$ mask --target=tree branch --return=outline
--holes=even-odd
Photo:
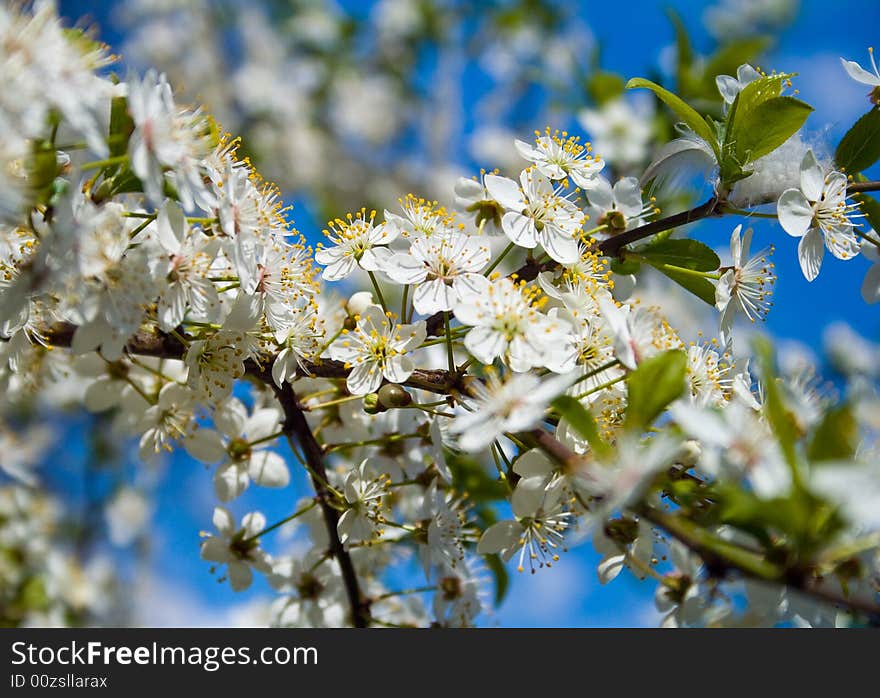
[[[350,555],[339,538],[337,526],[339,519],[339,513],[330,503],[331,496],[326,486],[327,478],[323,451],[313,434],[290,383],[285,382],[281,388],[271,384],[285,415],[283,430],[289,440],[295,438],[300,445],[310,469],[310,476],[324,520],[330,544],[330,553],[338,562],[350,607],[352,626],[361,628],[368,627],[370,618],[370,601],[362,594],[358,578]]]

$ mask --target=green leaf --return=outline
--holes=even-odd
[[[612,272],[622,275],[629,275],[638,273],[641,267],[639,263],[633,260],[623,261],[615,258],[611,263],[610,267]]]
[[[858,437],[858,426],[851,409],[847,404],[828,411],[814,433],[808,449],[808,458],[813,462],[828,460],[847,460],[852,458],[854,454]]]
[[[713,250],[699,241],[688,239],[666,239],[651,244],[638,252],[639,258],[654,267],[669,278],[710,305],[715,305],[715,286],[707,279],[689,271],[708,272],[718,270],[721,261]]]
[[[712,148],[718,161],[721,162],[721,151],[713,130],[704,118],[689,105],[676,95],[653,82],[642,78],[632,78],[626,85],[627,89],[643,88],[650,89],[660,99],[698,136],[707,142]]]
[[[624,90],[624,85],[623,78],[619,75],[615,73],[601,70],[596,70],[591,73],[586,83],[586,88],[589,95],[599,106],[618,97]]]
[[[860,209],[865,216],[868,222],[875,231],[880,231],[880,202],[873,198],[865,194],[860,193],[851,197],[858,202]]]
[[[678,271],[666,266],[652,265],[669,278],[708,304],[714,306],[716,302],[715,294],[716,288],[708,279],[692,275],[686,272]]]
[[[597,457],[603,460],[609,456],[611,451],[610,446],[604,441],[599,433],[594,417],[577,399],[568,395],[563,395],[556,398],[552,404],[566,422],[583,438],[587,441]]]
[[[651,425],[667,406],[684,392],[687,360],[685,352],[681,350],[669,350],[645,360],[627,376],[628,394],[628,403],[626,408],[624,425],[628,429],[641,431]]]
[[[666,239],[651,244],[639,250],[637,254],[652,263],[670,264],[676,266],[694,270],[708,272],[717,270],[721,264],[718,256],[713,250],[703,243],[692,239]]]
[[[851,173],[860,172],[868,168],[880,159],[880,107],[875,107],[860,118],[845,135],[838,145],[835,155],[835,163],[841,169]]]
[[[677,62],[676,79],[679,91],[685,91],[690,81],[691,68],[693,64],[694,54],[691,42],[684,24],[679,14],[671,8],[667,8],[666,13],[672,23],[676,39],[676,56]]]
[[[780,96],[784,80],[790,78],[790,74],[780,74],[778,75],[766,76],[755,80],[745,86],[737,95],[727,114],[726,123],[726,144],[735,143],[740,122],[753,109],[758,105],[770,99]]]
[[[128,140],[134,128],[134,123],[128,111],[127,101],[125,97],[114,97],[111,101],[111,106],[109,130],[109,145],[110,155],[114,157],[122,155],[126,153],[128,146]]]
[[[813,108],[804,102],[788,96],[778,96],[770,99],[754,106],[737,121],[735,132],[731,135],[734,152],[738,164],[742,166],[768,154],[783,144],[802,127]]]
[[[484,555],[483,557],[494,579],[495,585],[494,603],[497,608],[501,604],[505,597],[509,586],[509,576],[507,570],[500,557],[495,553],[490,555]]]
[[[793,481],[798,488],[802,488],[796,448],[797,435],[795,422],[793,417],[785,405],[779,387],[774,366],[773,350],[768,340],[764,338],[757,338],[754,344],[761,371],[762,384],[765,396],[764,411],[778,441],[786,461],[792,472]]]

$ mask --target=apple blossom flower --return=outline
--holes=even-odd
[[[561,195],[560,189],[553,187],[549,179],[530,168],[521,173],[519,185],[511,179],[494,175],[486,175],[485,182],[489,194],[508,211],[502,218],[502,228],[507,237],[516,245],[530,249],[534,248],[540,243],[546,252],[556,261],[564,264],[576,261],[579,257],[578,236],[581,232],[585,217],[573,202]]]
[[[346,220],[337,219],[328,223],[328,229],[323,232],[332,245],[325,246],[321,243],[315,253],[315,259],[319,264],[326,265],[321,276],[327,281],[337,281],[348,277],[359,267],[367,271],[380,271],[391,252],[384,246],[397,238],[400,232],[396,225],[386,223],[374,224],[375,212],[370,212],[369,217],[364,209],[353,216],[349,213]]]
[[[771,305],[770,297],[776,277],[772,272],[774,265],[767,260],[773,252],[773,246],[761,251],[750,257],[749,252],[753,231],[748,227],[741,239],[740,234],[742,226],[738,225],[731,234],[730,245],[732,264],[721,276],[716,287],[716,308],[720,311],[719,329],[721,340],[726,344],[730,339],[735,315],[740,312],[753,322],[765,319]]]
[[[467,296],[480,293],[486,282],[480,273],[490,262],[490,249],[479,237],[466,235],[459,232],[453,232],[446,235],[431,237],[422,236],[414,239],[408,252],[394,253],[386,262],[384,272],[394,281],[401,284],[414,284],[413,295],[413,305],[416,312],[426,314],[451,310]]]
[[[657,211],[652,198],[647,204],[643,202],[641,185],[636,177],[625,177],[620,179],[612,186],[608,180],[599,176],[591,190],[586,193],[590,205],[585,209],[592,227],[604,225],[604,229],[595,237],[602,239],[638,226]]]
[[[227,574],[221,581],[228,577],[231,587],[236,591],[243,591],[251,585],[253,578],[252,568],[265,574],[272,573],[272,557],[260,548],[258,536],[266,527],[266,518],[261,512],[250,512],[242,518],[240,527],[236,529],[232,515],[225,507],[215,507],[212,522],[220,535],[205,535],[200,552],[202,559],[219,564],[226,564]]]
[[[533,302],[537,292],[515,283],[506,277],[501,277],[487,284],[482,294],[468,297],[455,306],[455,316],[461,323],[473,327],[464,338],[464,345],[470,353],[485,364],[490,364],[499,357],[514,371],[523,372],[537,366],[547,365],[554,360],[551,355],[562,348],[568,329],[567,323],[542,314]]]
[[[574,379],[570,374],[554,376],[542,380],[532,373],[512,373],[502,382],[494,373],[490,373],[485,383],[478,382],[472,387],[475,394],[472,402],[468,401],[471,411],[460,414],[450,423],[449,432],[458,435],[458,444],[464,451],[475,452],[484,449],[505,432],[517,432],[537,427],[541,422],[552,399],[564,392]]]
[[[405,382],[416,367],[408,353],[418,348],[425,339],[426,327],[424,322],[400,325],[394,324],[379,306],[370,306],[358,320],[353,331],[343,330],[342,334],[329,348],[331,358],[345,363],[351,370],[345,382],[349,390],[353,395],[364,395],[376,391],[381,385],[383,378],[393,383]]]
[[[566,503],[557,492],[548,492],[531,481],[520,481],[511,498],[514,519],[499,521],[485,530],[476,548],[479,554],[499,553],[506,562],[519,553],[517,571],[524,571],[526,558],[533,575],[537,568],[549,567],[559,559],[559,553],[564,550],[564,533],[572,522],[572,516],[566,507]]]
[[[238,497],[248,486],[251,480],[261,487],[281,488],[288,484],[290,477],[287,466],[283,458],[271,448],[274,436],[279,432],[282,414],[275,408],[256,408],[250,415],[239,399],[232,397],[223,402],[214,410],[213,419],[216,430],[203,427],[197,429],[183,442],[187,452],[199,461],[210,464],[222,461],[215,472],[214,481],[215,492],[221,501],[226,502]]]
[[[603,169],[605,164],[602,159],[592,154],[592,146],[588,143],[581,145],[578,137],[568,137],[566,133],[550,132],[549,127],[545,135],[535,131],[536,140],[535,145],[519,140],[515,140],[515,147],[522,157],[535,164],[539,172],[551,180],[556,181],[570,177],[575,185],[588,191],[597,185],[599,172]]]
[[[782,193],[777,204],[779,223],[789,235],[800,239],[798,246],[798,256],[801,268],[807,281],[813,281],[819,273],[826,246],[835,257],[844,260],[850,259],[859,253],[859,242],[848,214],[853,206],[846,204],[847,188],[847,177],[842,173],[834,171],[827,174],[812,152],[808,150],[800,166],[801,182],[800,188],[791,188]]]

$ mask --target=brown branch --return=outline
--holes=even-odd
[[[356,571],[350,555],[339,538],[338,529],[339,513],[331,504],[332,496],[326,486],[327,478],[323,450],[315,438],[290,383],[285,382],[281,388],[271,384],[285,415],[283,430],[289,440],[296,439],[302,449],[310,470],[310,476],[324,520],[330,544],[330,553],[338,562],[350,607],[352,625],[359,628],[368,627],[370,619],[370,601],[362,593]]]
[[[880,181],[868,181],[864,182],[852,182],[847,185],[847,194],[850,195],[860,193],[873,192],[880,191]]]

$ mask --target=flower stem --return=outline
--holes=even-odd
[[[243,541],[245,543],[251,542],[258,539],[262,536],[292,521],[311,510],[317,503],[317,499],[312,499],[309,504],[304,507],[293,514],[279,521],[248,538]]]
[[[81,170],[100,169],[124,163],[128,161],[128,154],[117,156],[85,163],[79,167]]]
[[[501,253],[495,261],[485,271],[483,275],[487,277],[489,276],[505,257],[515,246],[515,243],[511,242],[507,246]]]
[[[444,313],[444,320],[446,337],[448,368],[451,374],[455,374],[456,370],[454,357],[453,344],[450,325],[450,313],[446,310]]]
[[[378,283],[377,279],[372,271],[368,271],[368,274],[381,305],[383,309],[387,314],[388,308]]]

